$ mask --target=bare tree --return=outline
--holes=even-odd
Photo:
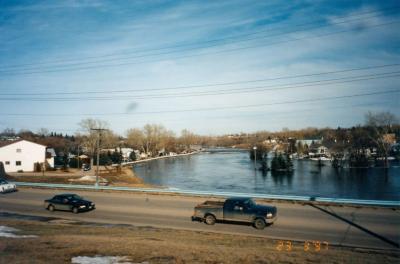
[[[44,128],[40,128],[37,133],[39,135],[43,137],[45,137],[49,136],[49,132],[48,129]]]
[[[371,140],[375,143],[378,149],[384,156],[384,166],[388,168],[388,158],[389,152],[391,148],[392,143],[390,139],[390,135],[392,126],[398,122],[396,116],[389,112],[378,112],[376,113],[368,112],[365,117],[365,124],[369,132],[369,136]]]
[[[134,128],[127,131],[127,142],[130,146],[134,148],[139,149],[149,155],[155,156],[159,151],[163,149],[168,150],[174,150],[175,148],[176,142],[174,133],[172,131],[168,131],[164,126],[160,125],[151,124],[147,124],[141,129]]]
[[[161,125],[152,124],[152,125],[148,124],[144,126],[143,131],[145,142],[145,148],[147,153],[152,155],[153,156],[160,150],[164,147],[165,147],[165,145],[163,141],[166,137],[167,131],[165,127]]]
[[[190,149],[190,146],[194,144],[196,142],[196,138],[195,134],[186,129],[184,129],[181,131],[181,135],[180,140],[183,145],[188,149]]]
[[[144,149],[145,142],[145,138],[143,133],[142,130],[136,128],[130,129],[129,129],[126,134],[127,134],[127,144],[135,149],[142,150],[140,151],[146,152],[145,147]]]
[[[93,162],[93,158],[97,150],[97,140],[99,140],[99,133],[96,131],[91,130],[94,129],[107,129],[108,127],[108,123],[104,121],[95,119],[88,118],[90,119],[85,119],[80,122],[79,124],[80,128],[81,126],[82,134],[77,134],[76,137],[80,138],[81,144],[86,150],[88,154],[92,157],[91,162],[92,164]],[[100,144],[100,149],[103,145],[104,144]],[[101,140],[100,143],[102,142]]]
[[[2,136],[11,137],[16,136],[16,133],[14,129],[10,128],[5,128],[0,134]]]

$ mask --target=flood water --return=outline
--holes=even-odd
[[[203,153],[187,156],[162,159],[134,165],[134,172],[147,183],[168,187],[189,190],[216,191],[224,191],[246,193],[311,196],[338,198],[369,199],[380,200],[400,200],[400,170],[398,163],[388,169],[379,168],[359,169],[348,169],[334,170],[328,161],[324,167],[317,166],[317,162],[308,160],[293,160],[294,170],[293,174],[283,174],[277,175],[270,172],[264,173],[254,170],[254,162],[250,160],[247,152],[219,152],[215,153]]]

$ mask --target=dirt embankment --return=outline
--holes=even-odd
[[[19,229],[18,235],[33,235],[38,237],[22,238],[0,237],[0,263],[71,263],[71,258],[79,256],[127,256],[131,263],[364,263],[399,263],[399,252],[393,252],[369,250],[331,246],[317,250],[311,246],[306,251],[302,243],[293,242],[289,245],[276,240],[261,238],[190,231],[128,226],[103,226],[86,224],[70,221],[51,220],[44,222],[8,219],[0,219],[0,226],[11,227]]]
[[[96,168],[94,168],[90,171],[85,171],[74,169],[70,169],[67,171],[46,171],[45,173],[39,172],[8,173],[6,176],[7,179],[12,181],[27,182],[55,183],[64,184],[93,184],[93,181],[81,181],[80,178],[89,175],[96,175]],[[146,187],[149,185],[144,184],[142,179],[136,176],[130,167],[122,167],[100,166],[99,169],[99,176],[107,181],[109,185],[120,186],[142,187]]]

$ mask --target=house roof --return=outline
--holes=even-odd
[[[54,148],[48,148],[46,151],[46,152],[51,154],[52,157],[55,157],[56,155]]]
[[[9,145],[22,141],[22,139],[17,139],[19,140],[4,140],[0,141],[0,148],[5,146]]]
[[[17,139],[19,140],[8,141],[10,140],[0,141],[0,148],[13,144],[23,141],[25,141],[35,144],[40,145],[46,147],[45,145],[30,141],[23,139]]]

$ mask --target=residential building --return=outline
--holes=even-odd
[[[322,144],[323,139],[297,139],[295,145],[296,143],[296,147],[300,142],[303,146],[307,145],[309,147],[313,144]]]
[[[3,164],[6,172],[30,171],[34,171],[35,167],[35,163],[41,163],[45,162],[46,158],[46,146],[25,140],[21,140],[11,141],[0,141],[0,160]]]
[[[312,158],[313,157],[317,157],[315,158],[322,157],[329,157],[330,155],[329,149],[326,147],[320,144],[312,144],[310,147],[308,155]]]
[[[54,168],[55,166],[55,161],[56,153],[54,149],[55,148],[48,148],[46,151],[46,161],[48,165],[50,168]]]

